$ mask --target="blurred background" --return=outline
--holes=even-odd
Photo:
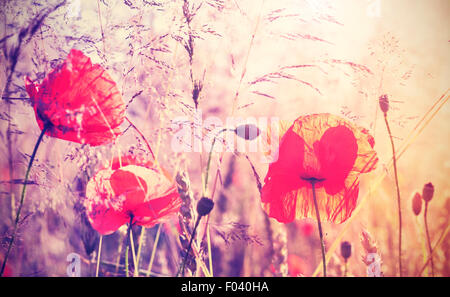
[[[433,255],[436,276],[450,276],[450,238],[447,234],[450,210],[449,107],[447,103],[450,68],[450,2],[446,0],[346,0],[334,1],[318,0],[252,1],[232,0],[178,1],[114,0],[28,1],[2,0],[0,7],[0,135],[0,232],[4,256],[13,224],[27,164],[40,131],[24,86],[24,75],[39,82],[75,48],[83,51],[93,62],[102,65],[115,80],[127,105],[127,115],[148,139],[162,166],[175,175],[182,172],[188,181],[193,206],[202,194],[202,177],[205,173],[208,150],[176,153],[172,146],[173,136],[185,127],[197,127],[199,111],[203,121],[216,117],[225,124],[228,117],[277,118],[291,123],[300,116],[315,113],[334,113],[368,129],[375,139],[375,149],[380,160],[376,170],[361,177],[358,209],[349,221],[339,225],[324,223],[326,247],[330,254],[329,275],[343,276],[345,264],[339,247],[342,240],[352,244],[352,254],[347,263],[347,276],[366,276],[367,265],[361,260],[368,253],[361,244],[361,233],[366,230],[376,244],[382,263],[381,270],[385,276],[399,276],[397,260],[398,238],[397,202],[390,141],[378,103],[379,95],[387,94],[390,100],[389,120],[398,154],[398,170],[403,212],[403,276],[430,275],[430,270],[421,271],[428,256],[425,238],[423,211],[416,217],[412,211],[412,196],[430,181],[435,185],[435,193],[427,212],[432,247],[439,243]],[[68,254],[75,253],[81,257],[81,276],[94,276],[99,236],[85,219],[82,205],[86,181],[118,152],[147,155],[142,138],[124,122],[123,134],[115,145],[91,147],[47,137],[40,148],[31,173],[17,241],[8,262],[12,276],[67,276]],[[213,276],[305,276],[320,275],[320,243],[315,220],[306,219],[283,225],[267,217],[262,208],[253,170],[242,153],[213,153],[208,188],[213,189],[216,205],[208,221],[211,239]],[[171,276],[176,274],[183,248],[179,238],[178,219],[175,215],[162,226],[151,275]],[[125,225],[116,232],[103,238],[101,275],[123,275]],[[141,269],[147,270],[159,226],[144,230],[135,225],[133,231],[137,239],[142,239]],[[261,152],[247,154],[262,181],[269,165],[260,161]],[[193,275],[203,275],[199,261],[209,267],[207,246],[201,244],[197,267],[190,267]],[[219,127],[200,127],[204,141]],[[205,219],[200,225],[198,240],[203,238]]]

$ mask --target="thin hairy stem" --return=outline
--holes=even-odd
[[[30,171],[37,152],[40,144],[42,140],[45,133],[50,126],[47,123],[43,128],[35,145],[27,168],[24,180],[24,185],[23,185],[21,197],[14,224],[14,228],[12,236],[9,242],[8,247],[2,266],[0,273],[0,276],[2,276],[4,272],[8,258],[10,254],[13,245],[16,237],[21,212],[24,202],[27,184]]]
[[[196,233],[197,228],[199,224],[201,217],[202,216],[198,216],[193,230],[191,236],[185,256],[182,263],[181,267],[176,276],[178,277],[181,272],[181,275],[184,276],[185,266],[187,260],[192,244],[194,238]]]
[[[132,253],[133,265],[134,269],[133,272],[133,276],[137,277],[138,275],[139,277],[138,268],[138,263],[136,257],[134,242],[133,237],[133,232],[131,231],[129,235],[130,235],[130,244]]]
[[[315,182],[314,181],[310,181],[312,188],[313,197],[316,215],[316,219],[317,219],[319,233],[321,245],[322,258],[323,266],[323,276],[326,277],[326,266],[325,249],[325,245],[323,237],[323,233],[322,228],[320,216],[317,202],[315,186]]]
[[[437,242],[432,250],[428,259],[420,270],[416,277],[420,277],[428,265],[431,260],[431,257],[433,254],[444,240],[450,230],[450,224],[447,224],[446,228],[443,231]]]
[[[434,276],[434,265],[432,253],[431,238],[429,232],[428,222],[427,218],[428,206],[428,201],[426,201],[425,204],[424,216],[424,220],[426,235],[429,252],[429,256],[431,267],[431,276],[435,277]]]
[[[214,150],[214,146],[216,142],[217,137],[219,137],[219,135],[227,131],[233,131],[232,129],[224,128],[218,132],[215,136],[212,143],[211,148],[209,152],[206,170],[205,177],[204,195],[205,194],[206,194],[207,187],[209,178],[209,174],[212,156],[213,150]]]
[[[132,227],[133,215],[130,215],[130,221],[128,225],[126,237],[126,242],[127,242],[126,246],[125,257],[125,267],[126,277],[130,276],[129,275],[129,248],[131,243],[130,238],[131,229]]]
[[[206,231],[207,237],[207,241],[208,253],[209,269],[211,277],[213,277],[214,276],[213,269],[212,253],[211,242],[210,229],[208,224],[208,226]]]
[[[402,270],[402,256],[401,258],[402,252],[402,222],[401,201],[400,190],[399,186],[397,168],[397,159],[395,151],[395,148],[391,131],[389,125],[387,117],[387,113],[385,111],[384,116],[384,118],[391,144],[392,149],[394,174],[397,194],[398,213],[399,227],[399,232],[398,239],[399,243],[398,248],[398,255],[399,269],[400,277],[403,275]]]
[[[130,121],[128,117],[124,117],[133,128],[141,137],[145,143],[149,151],[152,156],[153,160],[156,161],[156,159],[152,149],[148,141],[141,131]]]

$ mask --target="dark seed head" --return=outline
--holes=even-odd
[[[341,253],[342,257],[346,260],[351,257],[351,246],[350,242],[346,241],[345,241],[341,243]]]
[[[389,103],[388,96],[386,94],[379,96],[379,101],[380,109],[386,114],[389,109]]]
[[[422,194],[422,198],[427,202],[430,202],[428,201],[432,200],[434,193],[434,187],[432,183],[431,182],[426,184],[425,183]]]
[[[238,136],[246,140],[253,140],[257,138],[260,134],[261,133],[260,129],[256,126],[252,124],[244,124],[237,127],[236,126],[235,132]]]
[[[200,199],[197,205],[197,211],[200,217],[201,216],[205,216],[209,214],[213,208],[214,207],[214,203],[211,199],[204,197]]]

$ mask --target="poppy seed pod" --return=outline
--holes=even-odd
[[[257,138],[260,134],[260,129],[256,126],[252,124],[245,124],[237,127],[236,127],[235,131],[236,135],[246,140],[253,140]]]
[[[211,199],[204,197],[200,199],[197,205],[197,212],[199,215],[200,216],[205,216],[209,214],[213,208],[214,207],[214,203]]]
[[[386,94],[379,96],[379,101],[380,109],[386,114],[389,109],[389,103],[388,96]]]
[[[351,255],[351,246],[350,242],[346,241],[345,241],[341,243],[341,254],[343,258],[347,261],[350,257]]]
[[[420,214],[422,205],[422,199],[421,195],[417,192],[416,192],[412,200],[412,208],[413,212],[417,217]]]
[[[422,198],[427,202],[429,202],[433,197],[434,191],[434,187],[432,183],[431,182],[426,184],[425,183],[422,194]]]

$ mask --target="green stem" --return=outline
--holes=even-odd
[[[316,215],[318,226],[319,233],[321,244],[322,259],[323,267],[323,276],[326,277],[326,265],[325,248],[325,244],[324,242],[322,229],[320,216],[317,201],[315,187],[315,183],[314,181],[310,181],[312,188],[313,197]]]
[[[428,203],[428,201],[426,201],[425,204],[424,217],[424,221],[426,233],[427,241],[429,252],[429,257],[431,265],[431,274],[434,278],[434,265],[432,253],[431,239],[430,237],[427,219]]]
[[[387,113],[384,113],[384,118],[391,144],[393,157],[393,164],[395,181],[396,185],[397,197],[398,210],[399,228],[399,235],[398,242],[399,240],[398,252],[399,270],[400,276],[401,278],[403,274],[402,271],[402,256],[401,258],[402,250],[402,220],[401,203],[400,190],[399,186],[397,169],[395,148],[392,135],[388,121],[387,117]]]
[[[9,256],[14,242],[16,237],[20,216],[24,201],[29,174],[34,160],[40,144],[42,140],[45,133],[50,126],[45,124],[42,130],[36,143],[28,165],[24,180],[24,185],[23,185],[21,197],[14,224],[14,228],[12,236],[7,249],[0,273],[0,277],[3,275],[6,265]]]

